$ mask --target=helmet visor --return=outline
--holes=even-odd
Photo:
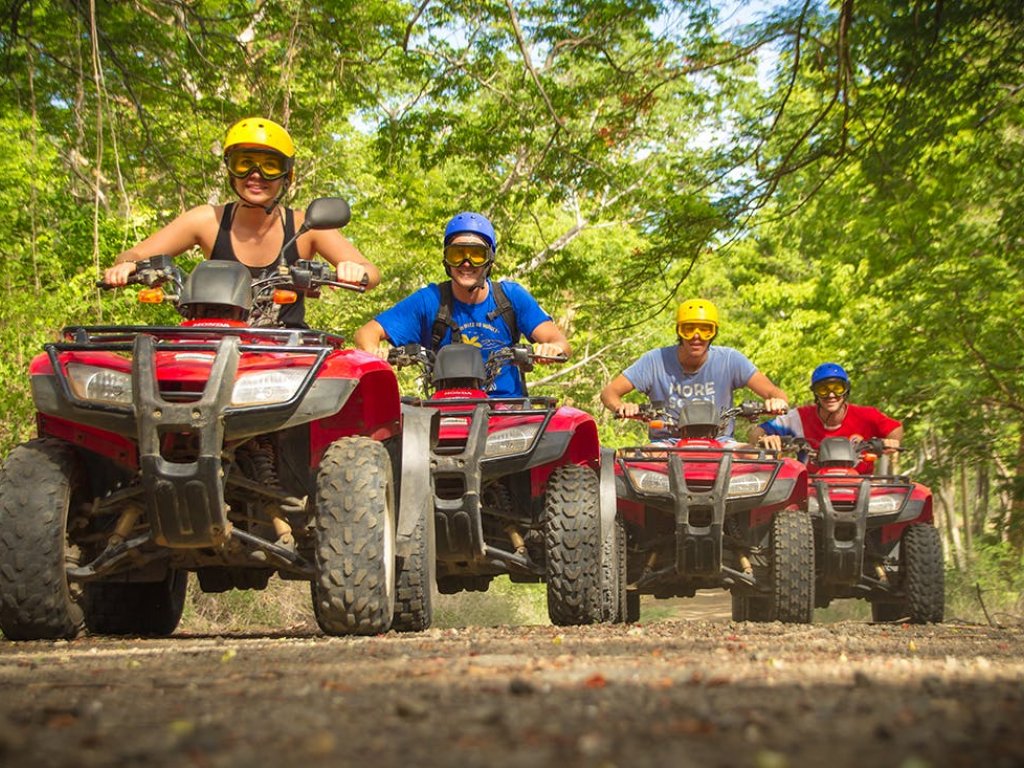
[[[290,170],[291,165],[288,158],[278,152],[270,151],[242,149],[229,152],[225,157],[225,163],[229,174],[236,178],[245,178],[257,171],[264,180],[273,181],[284,177]]]
[[[494,258],[491,249],[484,245],[462,244],[453,244],[444,247],[444,262],[451,267],[458,267],[468,261],[472,267],[483,267]]]
[[[677,325],[677,332],[680,337],[687,341],[692,340],[695,336],[704,341],[711,341],[717,333],[717,327],[715,324],[706,322],[682,322]]]
[[[817,383],[811,388],[813,393],[816,397],[824,399],[831,395],[838,397],[844,397],[848,391],[848,386],[846,382],[839,379],[827,379]]]

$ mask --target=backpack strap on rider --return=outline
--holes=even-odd
[[[440,293],[440,302],[437,314],[434,320],[431,333],[431,349],[436,352],[440,347],[441,342],[448,328],[452,329],[453,336],[460,331],[460,327],[452,319],[453,294],[450,280],[439,285]],[[487,319],[491,321],[500,316],[504,321],[509,330],[511,338],[511,344],[516,344],[520,338],[514,309],[502,286],[502,282],[492,282],[491,285],[496,307],[487,314]]]
[[[459,327],[452,319],[453,296],[451,282],[450,280],[439,284],[440,294],[440,302],[437,314],[434,320],[431,333],[431,350],[435,352],[439,350],[443,338],[447,329],[451,328],[453,336],[460,331]]]
[[[487,314],[487,319],[492,321],[499,316],[503,319],[510,332],[512,345],[517,344],[519,339],[519,333],[514,309],[503,288],[503,281],[492,282],[493,296],[496,304],[495,309]]]

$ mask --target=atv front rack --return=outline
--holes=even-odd
[[[458,436],[446,440],[442,436],[431,442],[430,470],[433,481],[433,506],[439,559],[455,562],[493,561],[515,572],[537,576],[544,571],[519,553],[507,552],[485,543],[481,496],[486,481],[554,460],[563,453],[571,435],[551,435],[547,430],[557,408],[557,400],[549,397],[478,398],[404,399],[406,406],[436,408],[441,432],[455,430]],[[512,420],[510,427],[526,427],[535,432],[525,448],[491,457],[486,456],[492,419]]]
[[[312,329],[258,328],[243,326],[211,325],[179,326],[67,326],[62,329],[61,334],[65,342],[76,345],[72,349],[106,349],[105,345],[120,342],[130,344],[138,334],[148,335],[163,341],[182,341],[190,339],[219,337],[226,335],[243,337],[256,343],[282,345],[290,347],[329,347],[340,350],[346,342],[342,336]]]
[[[906,476],[840,476],[812,476],[808,481],[814,491],[808,496],[808,506],[813,524],[821,531],[818,569],[823,583],[834,585],[857,585],[864,577],[864,556],[868,528],[876,528],[898,521],[910,510],[913,484]],[[871,509],[881,500],[885,501],[884,508],[877,511]]]
[[[745,456],[721,447],[693,446],[648,446],[623,447],[614,454],[618,470],[616,476],[619,496],[671,514],[675,521],[675,562],[672,568],[674,574],[711,579],[727,571],[731,578],[745,582],[750,580],[744,574],[723,566],[725,520],[727,513],[737,513],[785,500],[792,493],[794,481],[779,479],[783,461],[778,459]],[[742,489],[735,479],[758,477],[754,489]],[[734,476],[734,469],[745,470]]]
[[[336,412],[354,388],[355,380],[343,378],[316,379],[328,356],[334,351],[333,338],[314,333],[242,328],[234,332],[196,328],[130,329],[118,328],[78,328],[70,332],[78,341],[48,344],[45,348],[54,375],[33,377],[33,393],[40,411],[137,440],[139,475],[149,509],[153,540],[160,546],[188,548],[220,546],[232,535],[225,498],[224,442],[282,429]],[[231,405],[240,360],[245,353],[301,356],[309,361],[300,383],[288,399],[273,403]],[[90,353],[131,353],[131,404],[121,404],[85,399],[73,391],[64,365],[74,361],[75,353],[87,353],[86,360],[94,365],[103,360]],[[177,392],[165,397],[157,373],[157,355],[163,351],[176,355],[203,352],[208,365],[201,392],[190,392],[186,400]],[[166,457],[161,449],[166,435],[185,435],[196,445],[188,458]],[[294,346],[250,342],[252,338],[298,340]],[[331,346],[311,343],[326,339]]]

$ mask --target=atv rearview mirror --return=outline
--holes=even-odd
[[[283,244],[279,257],[279,262],[284,264],[284,255],[288,248],[303,234],[312,229],[324,230],[329,229],[339,229],[345,226],[350,221],[351,213],[349,205],[345,199],[334,197],[324,197],[312,200],[306,210],[303,224],[291,239]]]
[[[350,207],[344,198],[324,197],[313,200],[306,209],[305,219],[300,232],[312,229],[340,229],[349,223],[351,215]]]

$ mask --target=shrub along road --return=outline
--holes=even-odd
[[[0,764],[43,766],[387,766],[738,766],[781,768],[785,766],[1016,766],[1024,763],[1024,631],[962,625],[916,627],[847,622],[809,627],[694,620],[632,626],[561,628],[547,626],[449,629],[366,638],[327,638],[313,632],[211,636],[181,634],[162,640],[84,638],[73,642],[0,643]]]

